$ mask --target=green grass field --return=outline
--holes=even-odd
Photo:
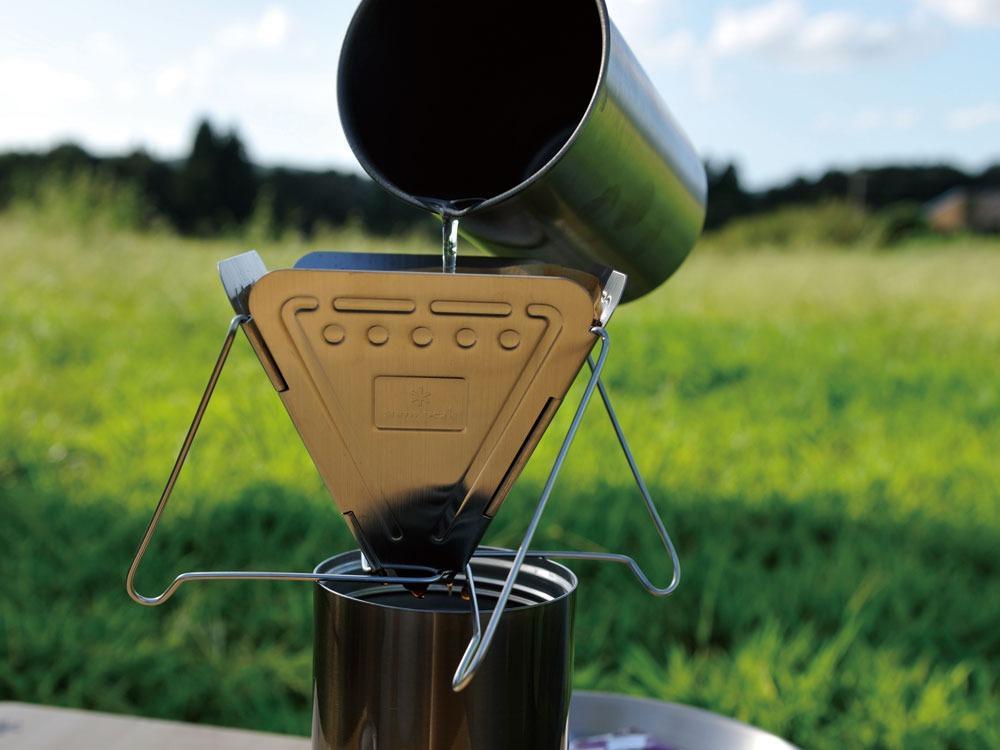
[[[664,289],[616,315],[607,379],[638,457],[681,552],[686,577],[678,594],[666,601],[648,598],[622,569],[580,564],[576,685],[687,702],[758,724],[809,748],[1000,748],[1000,244],[971,241],[913,244],[888,252],[804,249],[730,252],[709,242]],[[0,222],[0,697],[304,734],[309,730],[311,690],[311,593],[307,585],[225,583],[187,586],[163,608],[143,609],[125,597],[123,575],[188,423],[230,316],[213,264],[245,248],[240,241],[198,241],[99,229],[59,230],[39,216],[7,215]],[[214,567],[306,569],[351,541],[256,358],[240,339],[139,585],[157,592],[179,570]],[[585,422],[537,539],[538,545],[629,551],[665,579],[669,572],[599,407]],[[489,533],[492,544],[515,544],[570,415],[562,412]],[[312,246],[290,240],[259,247],[271,268],[287,263]],[[334,250],[393,246],[346,233],[321,243]]]

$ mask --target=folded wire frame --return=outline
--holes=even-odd
[[[590,330],[603,344],[596,361],[588,356],[591,374],[517,552],[483,552],[491,556],[511,555],[514,561],[485,628],[481,628],[481,616],[470,567],[466,564],[465,569],[471,592],[470,610],[473,618],[472,636],[452,680],[452,688],[458,692],[469,684],[487,654],[522,565],[527,557],[606,561],[628,566],[644,588],[653,596],[667,596],[675,591],[680,581],[680,564],[674,545],[662,521],[639,470],[600,376],[610,351],[610,336],[602,326],[595,326]],[[657,532],[669,556],[673,570],[671,581],[664,587],[656,587],[633,557],[622,554],[594,553],[574,551],[531,551],[530,545],[566,457],[578,431],[582,418],[595,390],[599,392],[621,447]],[[306,572],[246,571],[200,571],[180,573],[159,595],[147,596],[139,593],[135,586],[135,577],[171,496],[229,355],[237,332],[251,317],[239,313],[231,321],[222,346],[177,457],[126,576],[126,590],[133,601],[146,606],[158,606],[171,598],[181,585],[193,581],[226,580],[273,580],[323,582],[369,582],[379,584],[430,585],[445,580],[451,573],[417,566],[395,566],[415,575],[337,575]]]

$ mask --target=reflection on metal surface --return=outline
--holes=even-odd
[[[404,201],[447,215],[460,215],[462,237],[496,255],[538,258],[578,269],[596,261],[623,271],[631,280],[625,299],[634,299],[655,289],[681,266],[700,234],[705,216],[707,182],[702,162],[609,17],[603,0],[508,0],[503,3],[439,0],[431,14],[421,4],[384,0],[363,0],[355,14],[343,44],[338,76],[338,103],[345,134],[360,163],[379,184]],[[430,106],[429,81],[446,81],[449,103],[464,116],[442,119],[439,107]],[[471,195],[482,196],[449,214],[441,207]]]
[[[316,750],[352,750],[369,747],[393,749],[420,748],[463,750],[561,750],[565,747],[572,667],[575,576],[562,566],[543,559],[529,558],[517,576],[517,585],[491,649],[472,684],[459,694],[451,690],[451,675],[475,629],[469,613],[470,603],[458,593],[467,586],[467,574],[457,576],[452,585],[434,584],[420,600],[401,587],[372,584],[320,584],[315,589],[315,614],[313,746]],[[492,608],[498,591],[510,570],[511,560],[491,558],[487,549],[470,563],[476,593],[484,618]],[[361,572],[357,552],[341,554],[316,567],[317,574],[349,574]]]
[[[651,734],[677,750],[797,750],[794,746],[774,735],[746,724],[703,710],[677,704],[611,694],[576,691],[573,696],[570,711],[569,732],[571,740],[610,733],[626,728],[633,728]]]

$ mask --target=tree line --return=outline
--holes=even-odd
[[[426,213],[403,203],[363,177],[331,170],[319,171],[284,168],[263,168],[252,164],[238,135],[234,131],[222,132],[205,120],[198,125],[189,156],[178,161],[160,161],[141,149],[124,156],[98,157],[73,144],[60,145],[45,153],[9,153],[0,155],[0,210],[18,198],[30,200],[47,182],[81,174],[96,175],[139,191],[148,220],[165,221],[180,233],[208,235],[242,227],[264,209],[268,224],[275,232],[291,230],[310,236],[318,226],[340,227],[352,221],[371,233],[386,235],[428,226]],[[737,217],[766,212],[784,206],[844,199],[874,211],[901,204],[922,204],[956,187],[1000,188],[1000,164],[973,175],[950,165],[889,166],[853,171],[832,170],[814,180],[800,177],[765,191],[749,191],[742,185],[736,164],[708,163],[709,182],[708,229],[720,228]]]
[[[45,153],[9,153],[0,155],[0,210],[19,199],[32,199],[48,185],[82,175],[99,177],[139,192],[149,221],[164,221],[183,234],[212,235],[242,227],[260,210],[266,211],[268,224],[277,232],[292,230],[310,236],[319,225],[338,227],[354,221],[369,232],[386,235],[406,231],[427,220],[426,213],[401,202],[364,177],[331,170],[319,171],[285,168],[262,168],[251,163],[237,133],[219,131],[205,120],[198,125],[189,156],[177,161],[158,160],[142,149],[124,156],[98,157],[73,144],[60,145]]]
[[[852,171],[832,170],[815,179],[797,177],[782,185],[758,192],[748,191],[742,186],[737,167],[732,164],[709,164],[707,168],[709,181],[709,204],[706,224],[709,229],[718,228],[741,216],[763,213],[788,205],[808,205],[831,201],[847,201],[874,212],[896,206],[920,206],[955,188],[986,189],[1000,189],[1000,163],[977,173],[969,173],[950,165],[889,165]]]

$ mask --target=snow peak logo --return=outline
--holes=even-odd
[[[373,390],[374,426],[382,430],[450,431],[460,431],[466,428],[468,393],[467,383],[464,378],[380,376],[374,379]]]

